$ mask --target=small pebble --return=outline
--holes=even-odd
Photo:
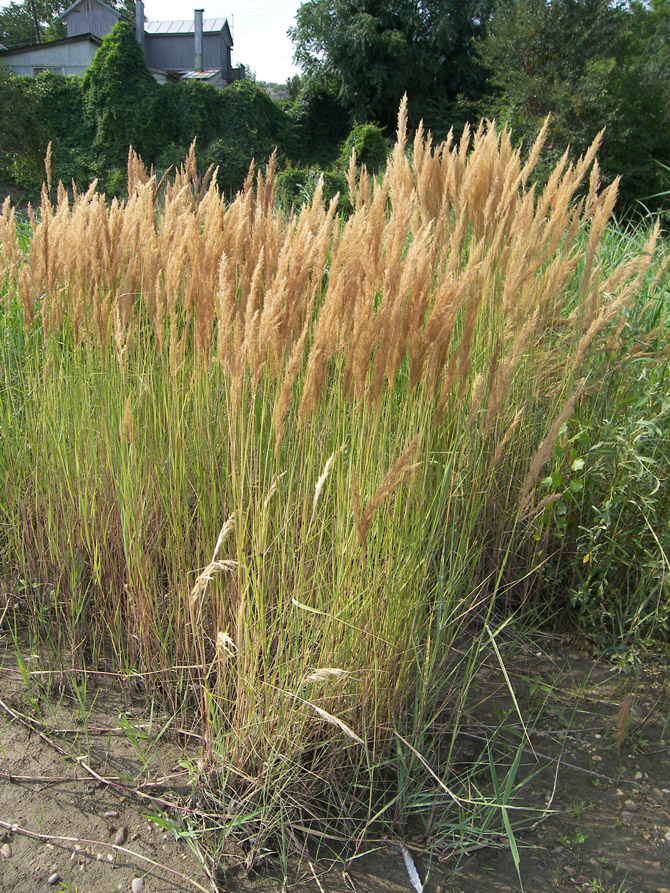
[[[10,843],[4,843],[0,848],[0,855],[5,858],[10,858],[12,855],[12,849]]]
[[[630,812],[624,811],[622,814],[622,820],[623,824],[628,825],[632,823],[634,817],[632,813]]]
[[[112,811],[107,811],[104,813],[104,817],[107,818],[118,818],[120,814],[116,811],[110,810]]]
[[[637,771],[634,776],[634,780],[640,780],[643,778],[643,774],[641,771]]]
[[[54,872],[49,878],[48,880],[48,884],[52,886],[53,886],[60,882],[61,878],[58,872]]]
[[[144,880],[141,878],[135,878],[132,880],[131,887],[132,893],[140,893],[144,890],[145,884]]]
[[[107,861],[111,863],[112,862],[114,861],[114,856],[112,853],[108,853],[106,859],[107,857]]]
[[[116,833],[114,837],[114,844],[118,846],[122,845],[126,842],[128,832],[126,826],[122,826]]]
[[[664,835],[664,839],[668,842],[670,842],[670,830]]]

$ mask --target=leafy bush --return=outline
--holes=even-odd
[[[142,50],[129,23],[120,21],[106,36],[85,76],[83,85],[86,109],[94,130],[93,149],[102,168],[112,165],[123,167],[126,162],[130,144],[150,162],[155,158],[160,147],[161,132],[155,125],[152,102],[159,88],[145,63]]]
[[[345,175],[340,171],[322,171],[319,167],[299,168],[290,167],[278,173],[276,178],[278,199],[282,208],[287,212],[293,207],[297,208],[304,204],[312,203],[319,180],[323,178],[323,201],[329,202],[339,193],[338,209],[340,213],[346,216],[351,213],[352,208],[348,193],[348,185]]]
[[[571,589],[571,600],[580,621],[590,632],[606,643],[644,641],[659,635],[670,635],[670,436],[670,402],[667,395],[667,380],[663,374],[634,402],[621,406],[613,418],[604,420],[597,433],[598,441],[589,446],[584,498],[581,502],[577,543],[576,580]]]
[[[357,164],[364,165],[370,173],[376,173],[383,169],[386,163],[388,152],[387,143],[380,128],[371,124],[355,125],[344,143],[341,155],[341,161],[346,166],[355,149]]]
[[[161,146],[173,144],[183,148],[185,154],[195,138],[200,151],[204,149],[212,140],[221,136],[224,130],[224,93],[210,85],[198,81],[186,79],[174,84],[163,84],[157,92],[154,109],[154,116],[162,131]]]
[[[663,4],[613,4],[605,0],[588,2],[522,0],[498,4],[486,39],[479,46],[480,55],[490,71],[492,81],[501,91],[484,104],[486,113],[512,128],[517,139],[532,143],[546,116],[551,115],[550,140],[554,150],[547,155],[544,176],[567,148],[573,159],[585,150],[599,131],[606,127],[599,157],[604,180],[609,183],[622,174],[618,205],[628,208],[659,190],[657,160],[669,161],[670,131],[667,97],[670,86],[668,46],[667,6]]]
[[[351,119],[338,102],[335,96],[327,92],[303,88],[286,114],[295,128],[295,144],[292,156],[297,162],[306,166],[315,165],[326,167],[337,161],[342,141],[346,138],[351,126]]]
[[[0,63],[0,158],[0,181],[13,182],[24,187],[32,185],[37,178],[42,177],[45,139],[44,131],[37,112],[31,90],[32,79],[25,77],[17,77]]]
[[[213,140],[201,155],[205,167],[212,163],[218,167],[218,185],[228,195],[236,193],[242,186],[252,160],[260,167],[266,163],[273,151],[277,149],[280,156],[290,153],[293,146],[293,135],[291,125],[285,114],[259,85],[249,81],[239,81],[227,88],[221,95],[221,124],[218,137]]]
[[[670,409],[667,360],[669,299],[667,285],[650,297],[651,281],[621,327],[617,354],[599,359],[592,370],[593,388],[583,398],[573,418],[564,427],[554,453],[550,474],[543,481],[548,501],[544,520],[551,530],[556,548],[545,582],[553,596],[558,591],[568,598],[580,625],[602,645],[642,643],[658,636],[670,638]],[[616,229],[607,234],[610,242],[617,239]],[[623,242],[635,243],[629,234]]]

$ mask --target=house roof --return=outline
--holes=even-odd
[[[101,0],[95,0],[99,5],[107,9],[112,12],[121,20],[122,16],[120,12]],[[63,18],[71,12],[84,1],[82,0],[77,0],[73,4],[68,7],[59,17]]]
[[[207,70],[193,70],[187,71],[182,74],[182,78],[198,80],[207,80],[221,74],[221,69],[209,69]]]
[[[86,33],[71,37],[40,43],[34,43],[26,44],[9,48],[0,48],[0,54],[4,56],[28,50],[32,50],[49,49],[55,46],[75,43],[79,41],[89,40],[100,46],[102,43],[102,39],[91,33]]]
[[[194,19],[185,20],[157,21],[145,20],[145,32],[148,34],[194,33]],[[219,33],[227,24],[227,18],[210,18],[203,20],[203,33]]]

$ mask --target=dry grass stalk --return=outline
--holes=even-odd
[[[131,402],[131,396],[129,395],[125,404],[122,422],[122,437],[128,446],[132,445],[133,435],[133,428]]]
[[[521,488],[519,500],[519,510],[521,518],[527,516],[531,505],[536,481],[543,466],[548,462],[552,455],[562,427],[571,416],[575,403],[584,387],[585,382],[583,379],[569,398],[563,405],[546,436],[540,444],[532,458],[528,471]]]
[[[382,503],[395,492],[405,479],[419,467],[419,463],[411,461],[416,458],[419,440],[418,435],[389,470],[377,488],[372,497],[362,504],[355,468],[352,472],[352,504],[356,531],[359,543],[365,554],[367,535],[375,514]]]
[[[617,715],[615,735],[617,744],[617,751],[620,757],[622,747],[626,737],[628,727],[634,698],[632,693],[629,693],[622,703]]]

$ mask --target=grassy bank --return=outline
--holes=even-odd
[[[591,467],[611,393],[625,401],[632,369],[644,369],[645,382],[661,383],[664,294],[654,253],[658,232],[617,246],[607,230],[617,186],[599,192],[595,147],[576,167],[560,164],[541,195],[528,186],[542,143],[523,161],[505,136],[482,128],[456,145],[431,146],[421,133],[407,147],[402,109],[398,141],[383,177],[374,182],[350,168],[351,215],[345,220],[319,198],[288,217],[276,208],[272,164],[227,205],[214,185],[199,182],[193,156],[172,184],[157,184],[131,155],[128,201],[108,203],[92,190],[70,201],[61,187],[53,204],[45,187],[39,213],[23,228],[6,204],[0,222],[1,343],[0,466],[5,497],[0,522],[0,562],[34,642],[74,668],[103,664],[142,679],[142,684],[199,724],[209,789],[236,797],[236,822],[257,826],[257,844],[290,828],[345,827],[352,838],[376,819],[401,823],[423,801],[422,818],[453,832],[507,826],[514,772],[489,800],[479,792],[457,795],[446,784],[469,684],[482,654],[496,648],[496,631],[522,605],[546,604],[548,588],[564,576],[580,546],[578,504],[592,486],[580,472]],[[666,560],[660,549],[658,606],[667,605]],[[658,610],[644,634],[659,630]]]

